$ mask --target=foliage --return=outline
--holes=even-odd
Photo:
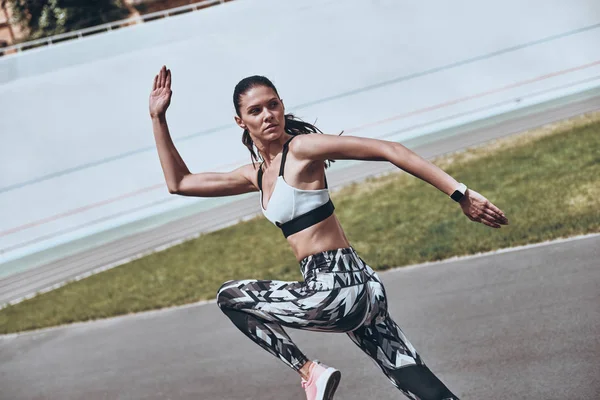
[[[96,0],[92,1],[86,0],[8,0],[13,16],[13,21],[30,34],[24,40],[32,40],[98,25],[126,18],[130,14],[123,0]]]

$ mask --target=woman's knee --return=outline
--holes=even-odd
[[[232,292],[232,288],[235,288],[237,281],[233,280],[229,280],[222,285],[218,290],[216,300],[218,306],[222,309],[230,307],[232,304],[232,300],[234,297]]]
[[[244,280],[230,280],[226,282],[219,288],[217,292],[217,296],[216,300],[218,305],[221,309],[226,308],[233,308],[235,304],[240,304],[245,298],[247,301],[247,292],[248,290],[246,286],[257,281],[249,279]]]

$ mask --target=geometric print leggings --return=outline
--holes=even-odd
[[[411,400],[459,400],[456,396],[440,381],[426,365],[410,342],[388,313],[385,289],[378,276],[358,255],[352,247],[324,251],[304,258],[299,264],[304,281],[294,282],[271,280],[235,280],[226,282],[218,291],[217,304],[224,313],[247,337],[294,369],[299,370],[308,360],[285,332],[283,327],[324,332],[343,332],[375,362],[394,385]]]

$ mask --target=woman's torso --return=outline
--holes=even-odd
[[[292,248],[297,260],[300,261],[310,255],[327,250],[346,247],[350,245],[335,214],[316,224],[287,237],[288,242]],[[302,190],[309,190],[322,191],[325,187],[325,169],[323,161],[300,160],[295,157],[292,151],[288,150],[283,173],[283,182],[279,182],[279,185],[286,184],[290,187]],[[262,192],[260,198],[263,212],[273,206],[271,199],[278,180],[282,157],[282,153],[279,153],[268,168],[263,167],[262,184]],[[255,184],[258,189],[258,177],[254,176]],[[277,201],[277,196],[272,198]]]

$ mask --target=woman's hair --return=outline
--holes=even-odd
[[[236,86],[233,95],[233,103],[238,117],[241,117],[240,108],[241,96],[251,89],[258,86],[265,86],[271,88],[279,98],[278,92],[273,83],[267,77],[255,75],[242,79]],[[305,122],[291,114],[285,114],[285,132],[291,135],[295,135],[317,133],[324,134],[317,127],[309,123]],[[251,154],[251,160],[254,165],[254,160],[259,161],[259,157],[254,150],[254,144],[247,129],[245,129],[242,136],[242,142],[249,150]],[[330,163],[335,162],[335,160],[326,160]],[[325,169],[329,166],[325,163]],[[344,132],[342,131],[340,135]]]

